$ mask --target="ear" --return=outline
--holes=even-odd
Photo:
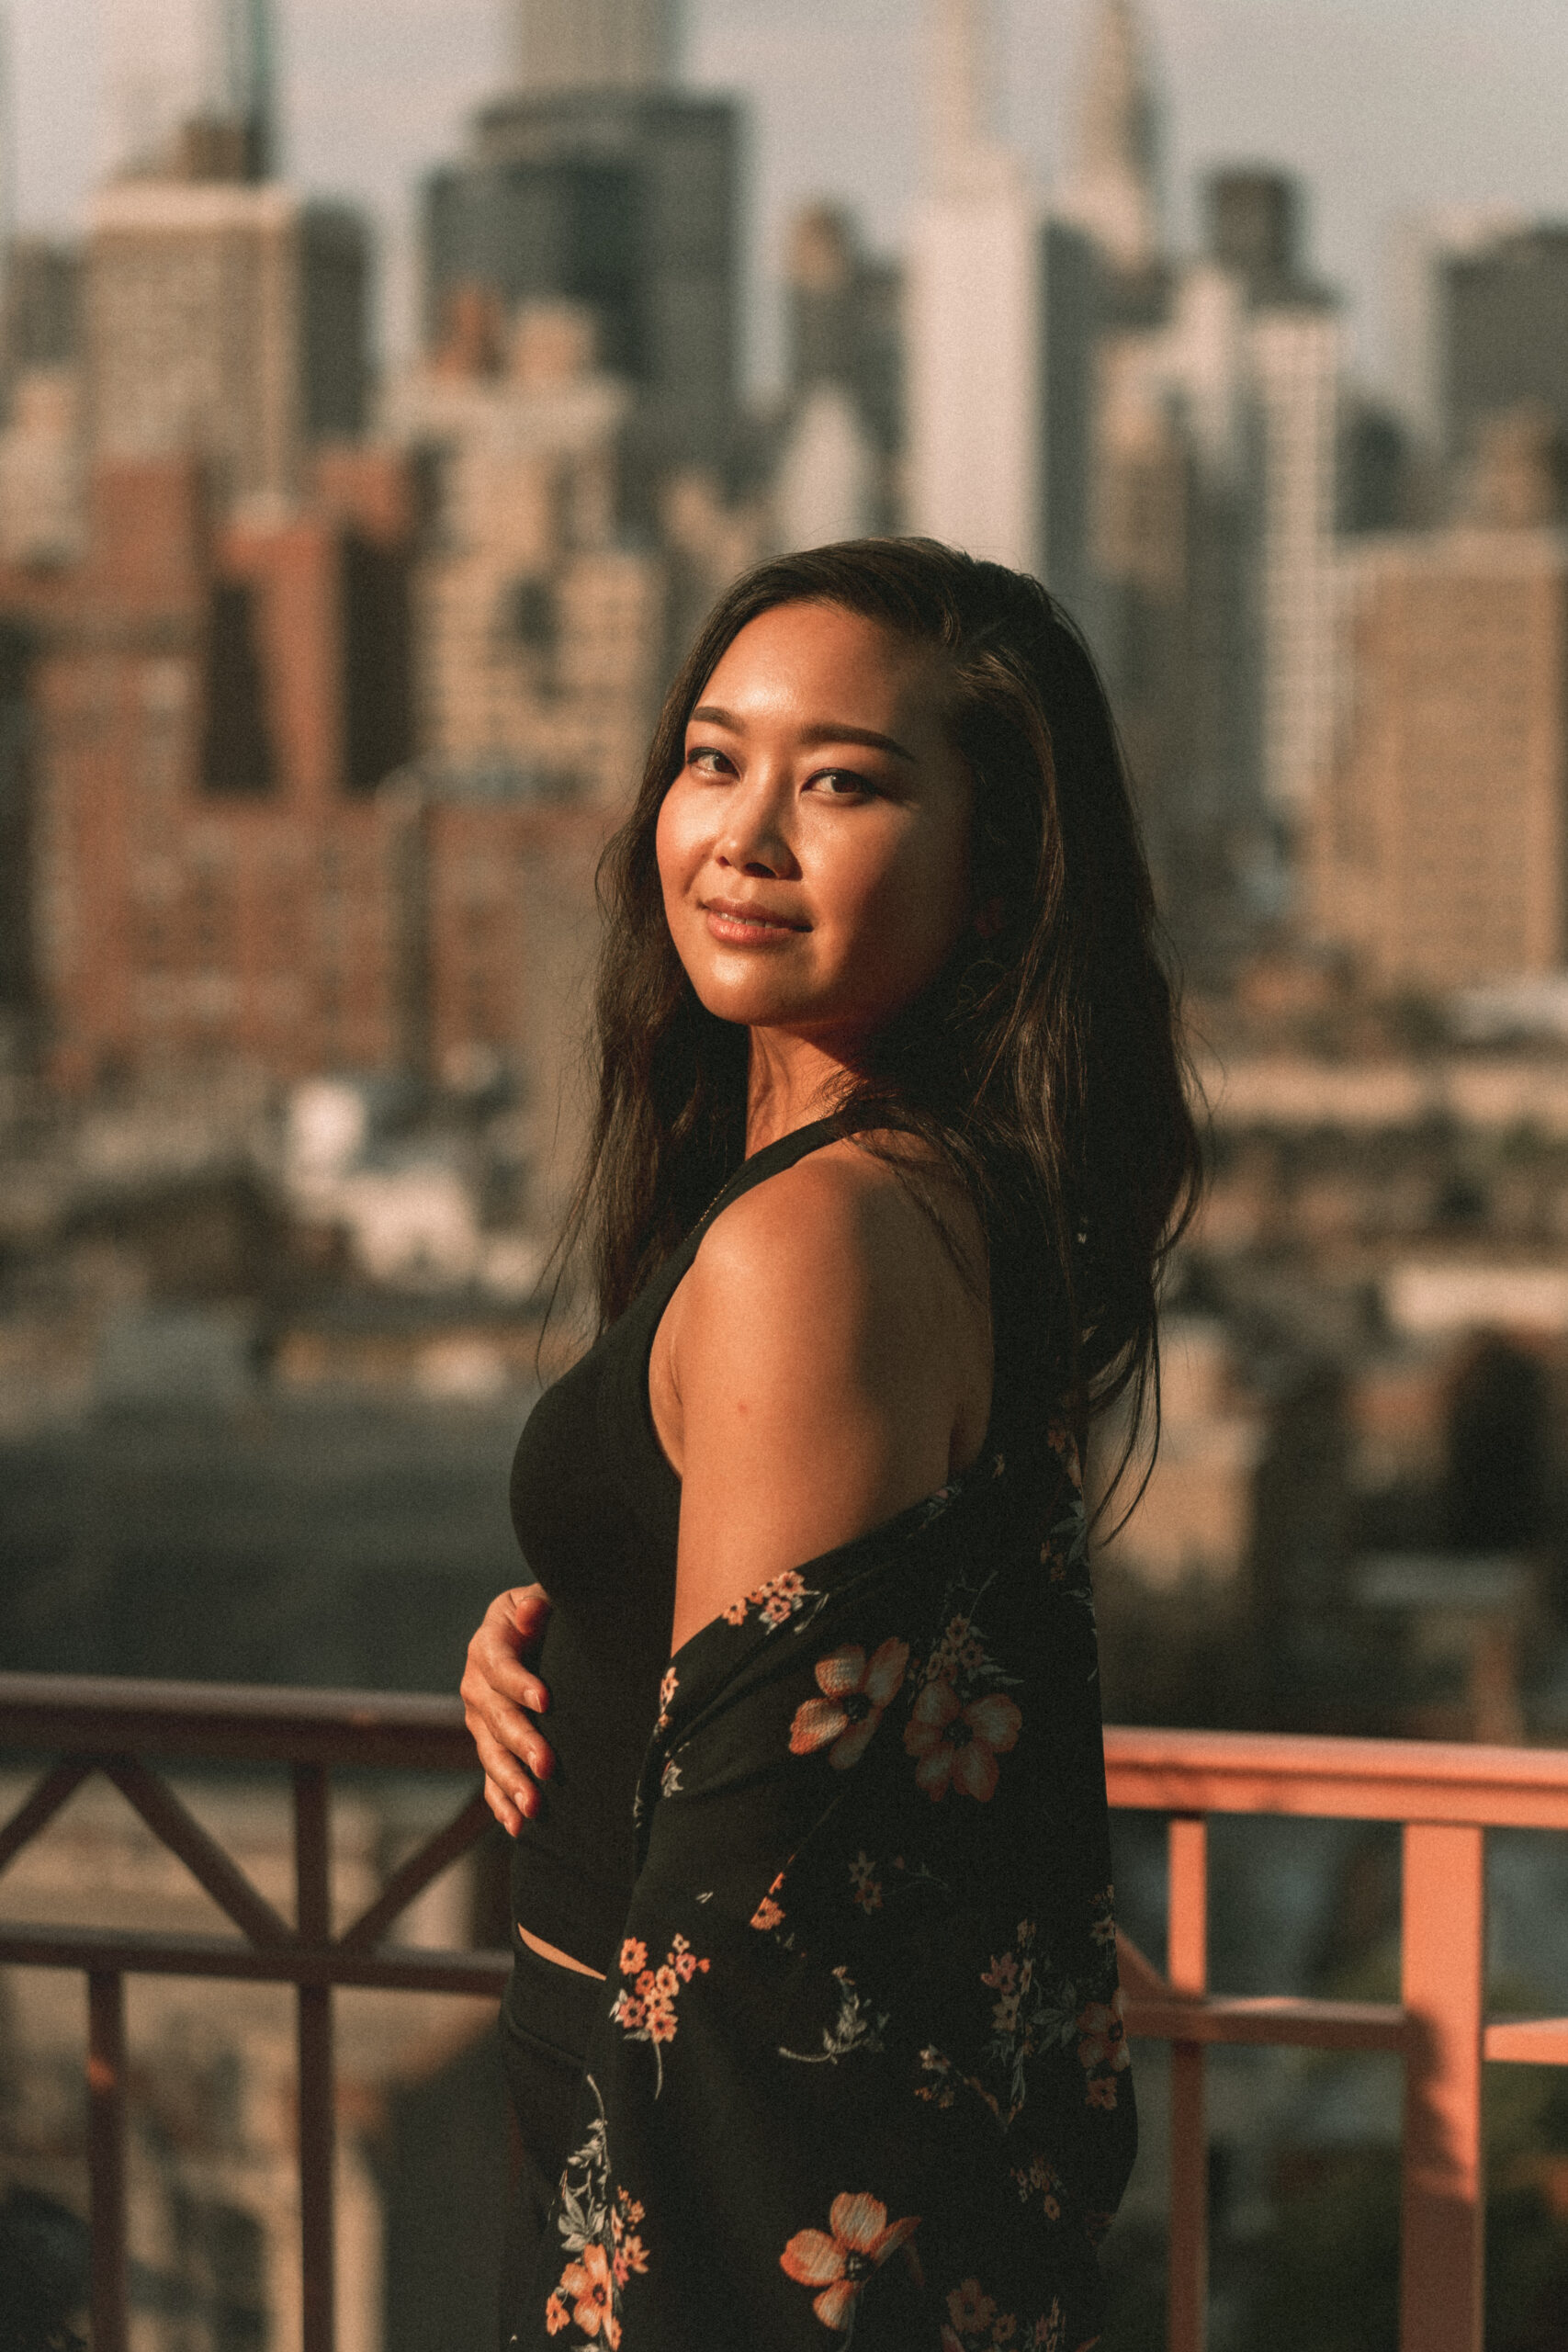
[[[974,929],[980,939],[989,939],[997,935],[1003,927],[1005,917],[1005,899],[998,894],[987,899],[976,909],[974,918]]]

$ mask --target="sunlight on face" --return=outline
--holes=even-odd
[[[680,958],[704,1006],[725,1020],[790,1034],[847,1054],[917,996],[941,968],[968,919],[971,782],[947,731],[949,690],[943,656],[833,605],[798,603],[770,609],[740,630],[711,674],[686,729],[685,763],[660,806],[656,842],[666,913]]]

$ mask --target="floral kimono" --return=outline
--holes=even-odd
[[[1075,1449],[998,1410],[972,1467],[887,1525],[755,1590],[694,1635],[671,1660],[638,1797],[639,1867],[622,1944],[586,2059],[579,2134],[553,2213],[555,2233],[512,2340],[516,2352],[1082,2352],[1100,2331],[1101,2291],[1094,2248],[1118,2204],[1134,2156],[1135,2124],[1116,1971],[1094,1630]]]

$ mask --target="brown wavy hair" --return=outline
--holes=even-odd
[[[773,607],[803,601],[841,607],[942,654],[952,676],[952,736],[973,777],[973,903],[999,903],[1000,927],[985,938],[971,925],[933,982],[874,1040],[873,1066],[847,1078],[833,1108],[847,1134],[875,1128],[922,1137],[967,1191],[1008,1270],[1009,1291],[1052,1337],[1058,1397],[1078,1425],[1128,1394],[1135,1432],[1152,1399],[1157,1429],[1156,1288],[1161,1263],[1194,1208],[1201,1171],[1170,987],[1156,944],[1153,893],[1114,725],[1092,658],[1072,620],[1037,580],[920,538],[843,542],[773,560],[748,572],[721,596],[669,691],[632,811],[607,847],[598,875],[604,933],[596,991],[598,1106],[564,1241],[569,1257],[582,1248],[592,1267],[602,1329],[616,1317],[694,1224],[744,1158],[749,1036],[703,1007],[680,964],[665,919],[654,843],[659,808],[682,764],[688,719],[720,658],[746,624]],[[911,1174],[908,1152],[894,1162],[942,1224],[937,1190]]]

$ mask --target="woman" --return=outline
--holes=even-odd
[[[492,1808],[513,1836],[517,1968],[503,2022],[527,2156],[509,2315],[511,2343],[691,2352],[738,2346],[1085,2346],[1100,2325],[1095,2242],[1121,2196],[1135,2132],[1116,1984],[1101,1747],[1078,1466],[1090,1418],[1152,1378],[1158,1261],[1191,1205],[1197,1162],[1141,851],[1103,695],[1080,639],[1038,582],[924,541],[830,547],[763,565],[722,598],[666,702],[636,807],[608,854],[598,1114],[575,1227],[594,1250],[602,1336],[534,1411],[513,1467],[513,1518],[537,1583],[498,1599],[475,1639],[463,1688]]]

